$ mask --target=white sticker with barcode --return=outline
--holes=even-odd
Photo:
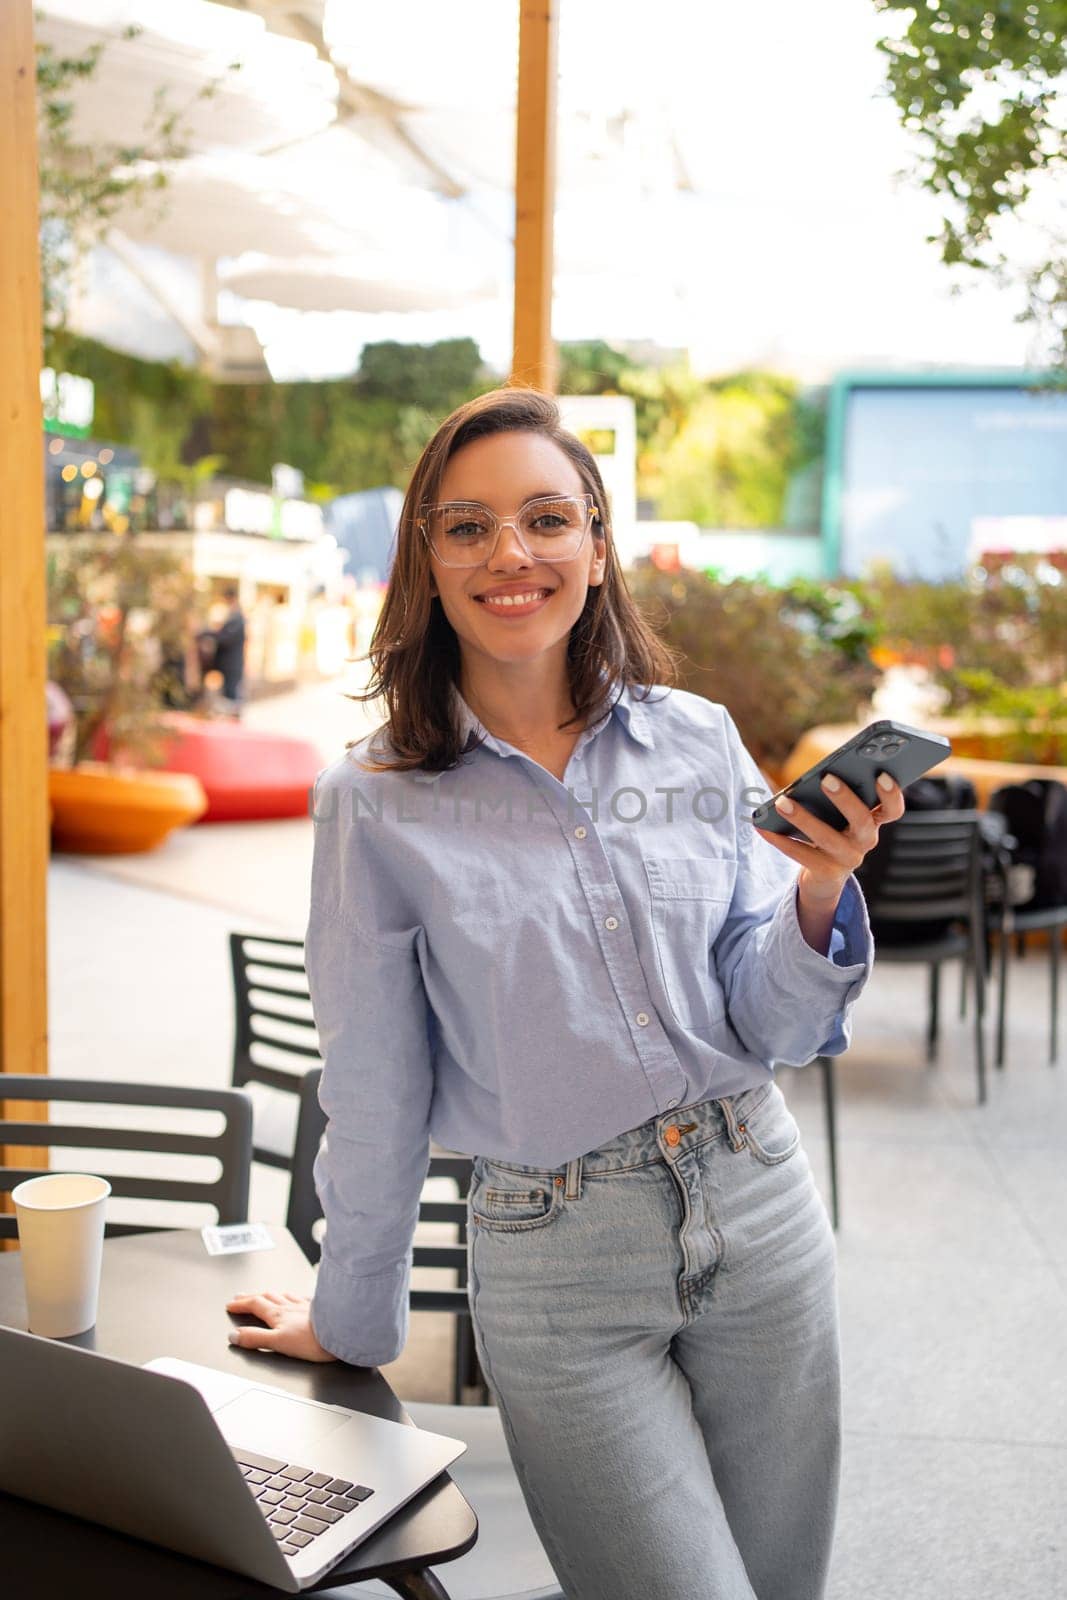
[[[208,1254],[214,1255],[257,1251],[274,1248],[274,1242],[267,1227],[263,1225],[246,1223],[220,1226],[204,1226],[201,1231]]]

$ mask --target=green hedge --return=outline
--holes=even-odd
[[[465,399],[494,386],[496,379],[484,369],[475,341],[463,338],[420,347],[385,343],[366,347],[359,372],[350,378],[322,382],[222,384],[180,364],[144,361],[115,351],[93,341],[68,335],[50,342],[48,363],[92,379],[96,393],[94,437],[139,449],[147,463],[166,477],[169,467],[209,456],[221,456],[226,474],[268,483],[272,465],[282,460],[300,469],[324,493],[343,493],[389,484],[404,485],[417,456],[440,420]]]
[[[320,497],[388,484],[402,487],[436,425],[457,405],[501,381],[484,367],[475,341],[461,338],[423,346],[383,342],[365,346],[356,375],[322,382],[219,384],[179,364],[142,361],[76,336],[52,337],[49,363],[91,377],[96,389],[95,437],[134,447],[161,476],[204,457],[221,456],[226,473],[264,483],[278,460],[297,466]],[[735,527],[817,526],[818,493],[799,492],[819,471],[823,425],[820,406],[789,378],[763,373],[738,373],[707,382],[694,377],[683,359],[658,367],[598,341],[560,346],[560,388],[567,394],[623,394],[634,401],[638,441],[638,494],[664,517]]]

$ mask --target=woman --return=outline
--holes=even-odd
[[[406,1339],[409,1251],[430,1142],[475,1156],[470,1203],[470,1299],[476,1342],[531,1516],[569,1600],[815,1600],[823,1591],[832,1537],[839,1457],[839,1374],[832,1234],[772,1067],[847,1048],[850,1006],[869,975],[872,943],[854,870],[903,801],[891,779],[874,815],[842,785],[832,792],[849,825],[839,834],[794,806],[811,844],[756,831],[746,818],[766,786],[724,708],[681,690],[643,687],[674,676],[672,660],[632,603],[617,563],[599,470],[545,395],[513,388],[481,396],[446,420],[419,460],[402,511],[397,556],[372,649],[390,720],[319,777],[307,966],[324,1063],[321,1096],[330,1124],[315,1172],[328,1226],[314,1300],[247,1294],[229,1303],[269,1324],[231,1335],[241,1345],[369,1366],[394,1360]]]

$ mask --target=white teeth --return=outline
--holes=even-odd
[[[535,592],[528,592],[519,596],[490,597],[486,596],[481,597],[486,604],[499,606],[504,605],[510,606],[527,604],[536,599],[544,598],[549,591],[543,590]]]

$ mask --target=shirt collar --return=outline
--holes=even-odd
[[[655,749],[650,720],[645,703],[635,698],[630,685],[624,684],[618,699],[610,712],[593,725],[593,732],[598,733],[606,724],[612,714],[618,717],[627,733],[638,743],[649,749]],[[499,749],[497,741],[482,724],[463,697],[454,683],[451,690],[453,712],[463,749],[470,749],[475,738],[484,738],[492,748]],[[426,782],[435,780],[444,774],[437,772],[417,772],[413,774],[415,781]]]
[[[638,743],[651,750],[655,749],[651,718],[644,702],[635,697],[631,685],[624,684],[616,711],[632,738]]]

